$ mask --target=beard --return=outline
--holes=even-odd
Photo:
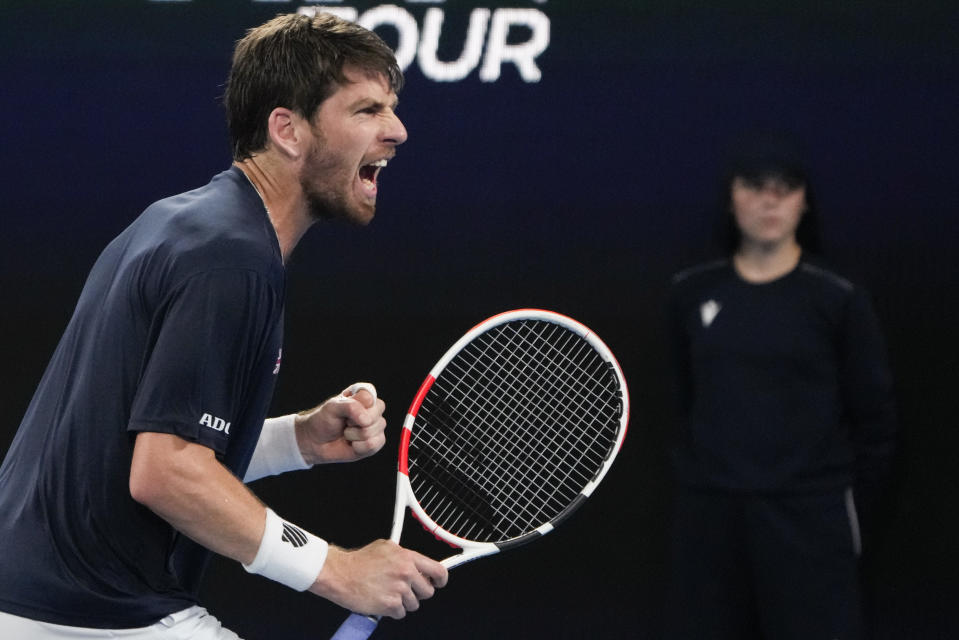
[[[354,216],[342,195],[332,190],[318,188],[307,180],[301,177],[301,184],[306,198],[308,214],[313,222],[342,220],[347,221],[352,221]]]
[[[318,130],[314,129],[317,139],[307,158],[299,177],[300,184],[306,200],[308,213],[312,221],[343,221],[362,226],[369,222],[375,210],[369,211],[358,203],[349,201],[354,177],[354,168],[350,166],[340,157],[325,154],[320,150],[325,147],[325,142]],[[336,185],[347,185],[340,188]]]

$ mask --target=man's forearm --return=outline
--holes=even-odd
[[[214,552],[244,563],[252,562],[257,553],[265,527],[266,509],[245,485],[217,460],[212,450],[170,434],[144,432],[137,436],[131,468],[130,487],[132,497],[149,508],[183,534]]]

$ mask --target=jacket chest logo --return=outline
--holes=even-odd
[[[710,299],[700,305],[700,317],[703,328],[709,328],[722,308],[721,304],[714,300]]]

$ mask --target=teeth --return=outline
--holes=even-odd
[[[361,168],[359,177],[363,183],[375,188],[377,171],[387,166],[388,160],[384,158],[365,165]]]

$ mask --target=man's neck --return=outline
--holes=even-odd
[[[312,224],[302,197],[302,190],[295,177],[274,168],[267,155],[258,155],[233,163],[245,174],[260,196],[276,234],[284,263],[286,263],[299,241]]]
[[[780,278],[793,270],[799,262],[802,253],[800,245],[794,241],[771,246],[764,246],[752,245],[745,241],[733,257],[733,263],[740,276],[748,282],[759,283],[767,282]]]

